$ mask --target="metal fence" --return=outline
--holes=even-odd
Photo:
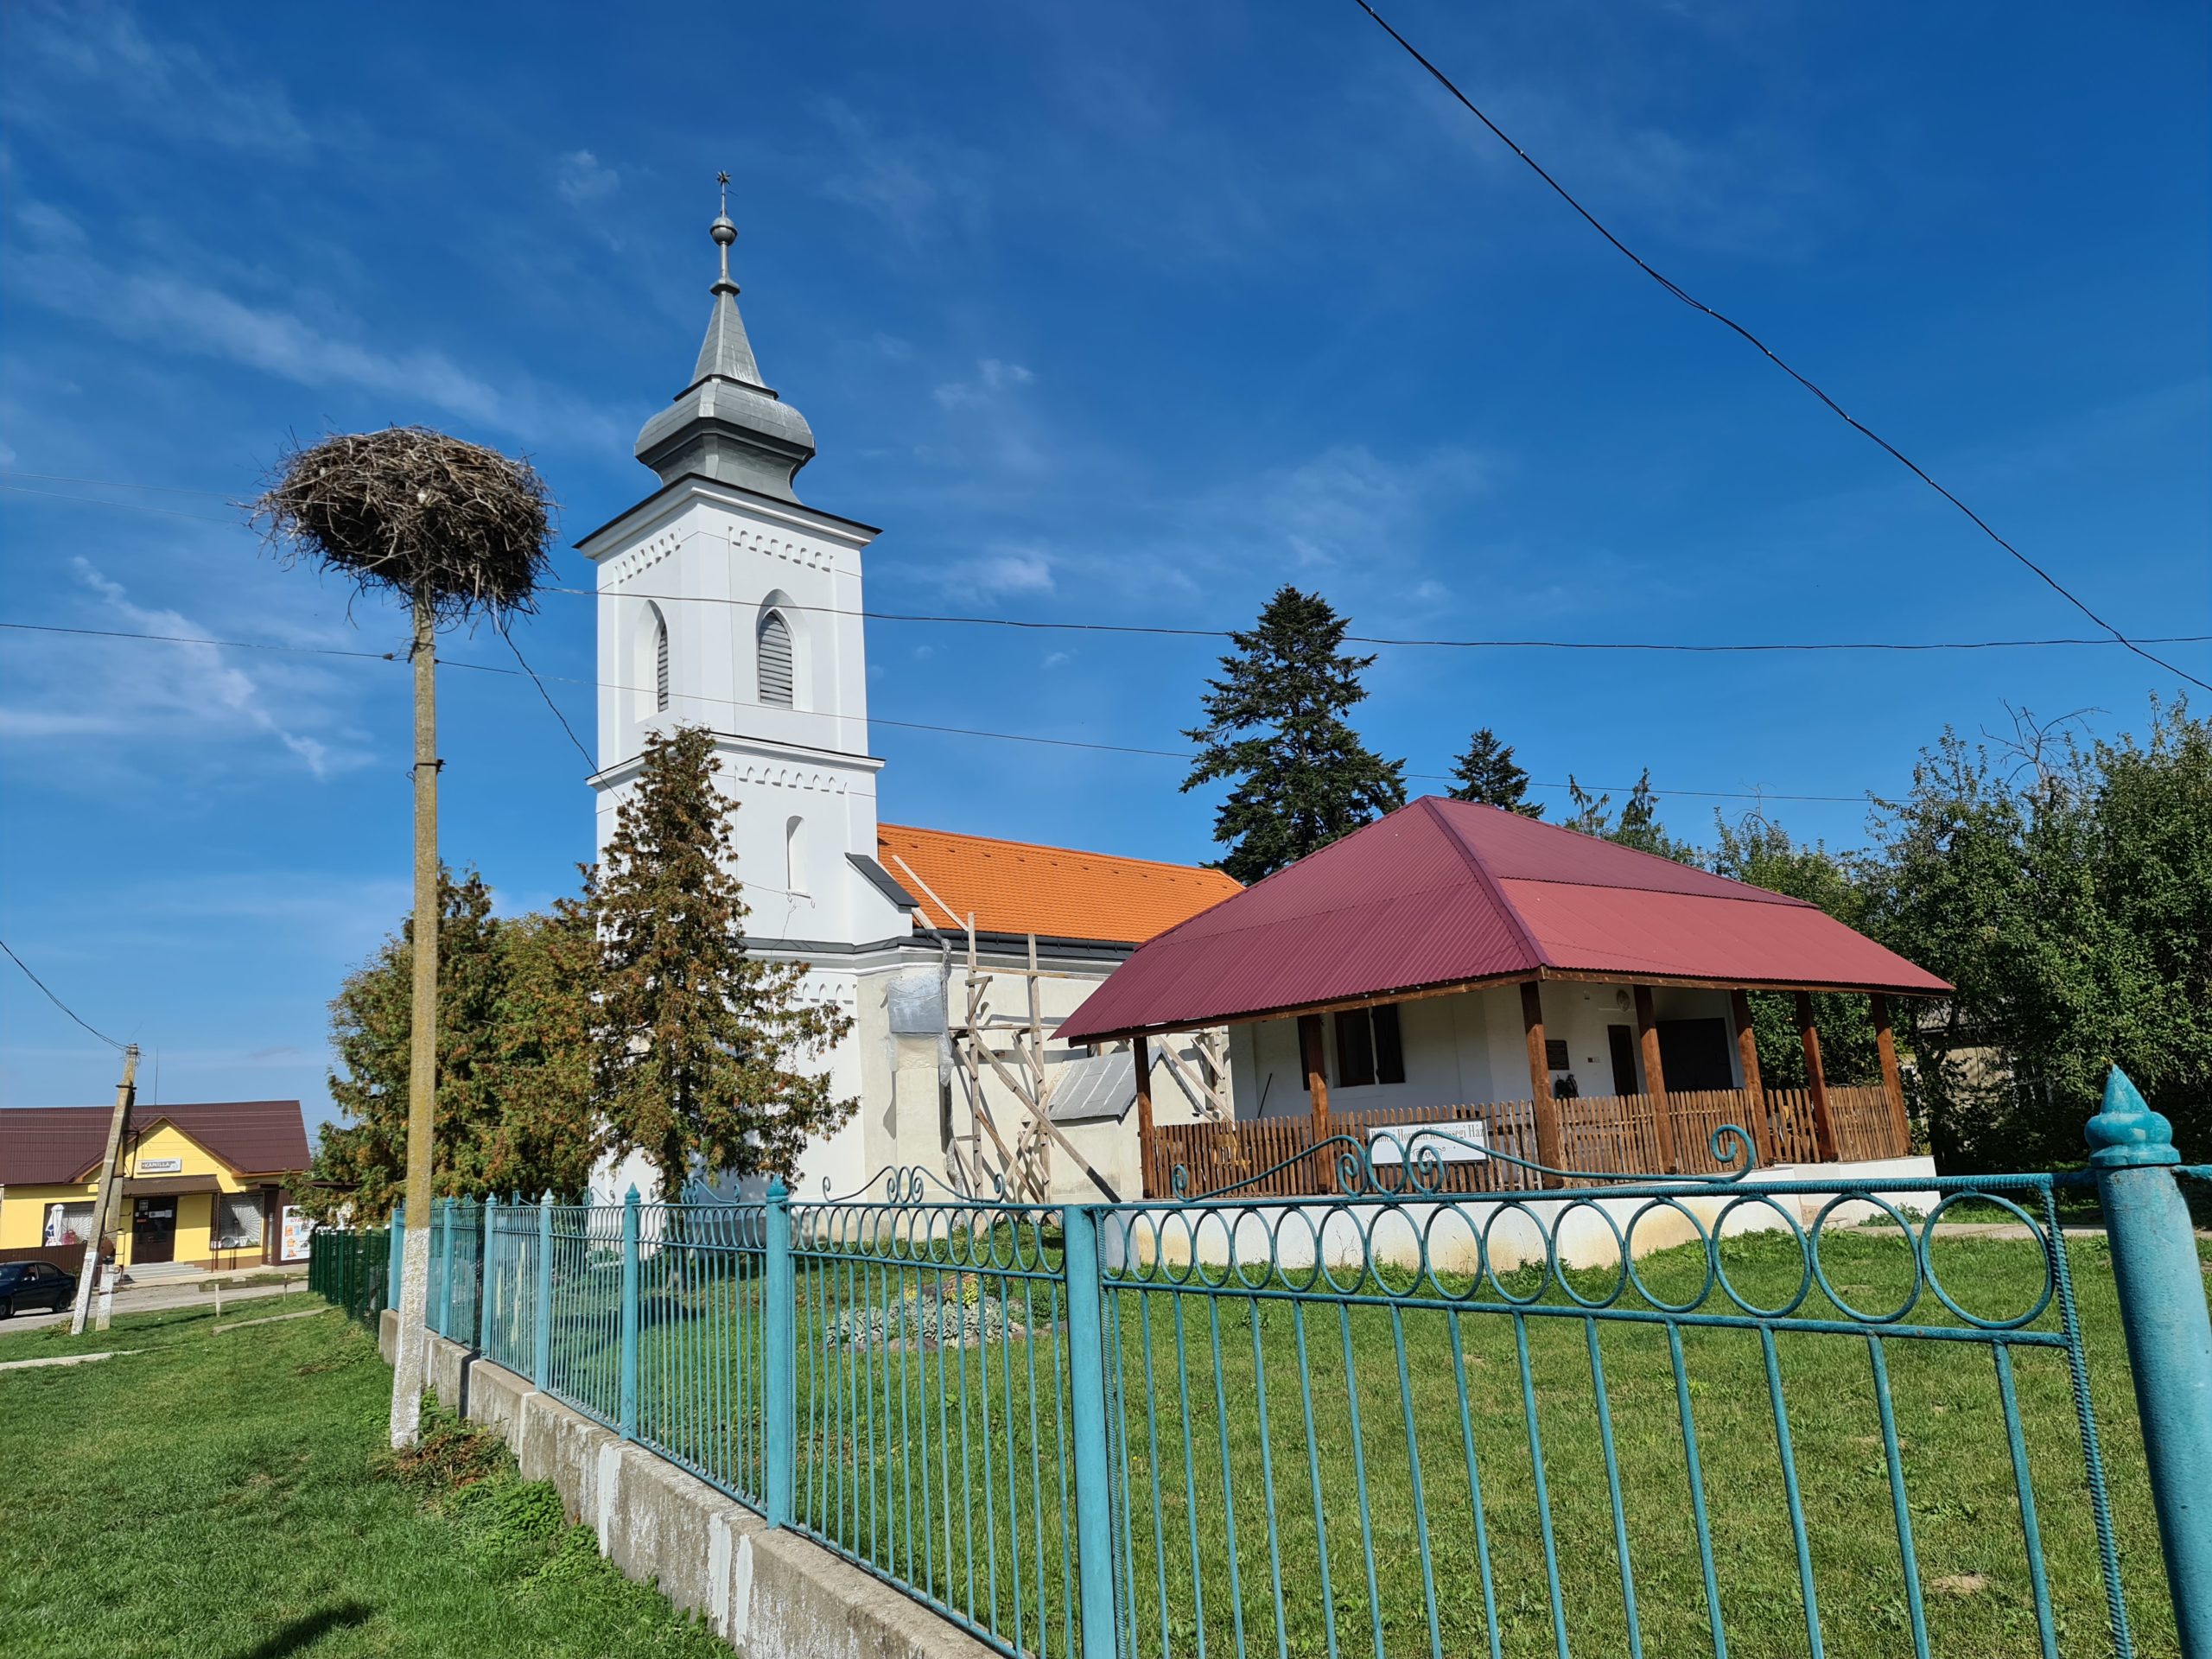
[[[372,1323],[387,1304],[390,1235],[385,1229],[346,1230],[319,1226],[310,1237],[307,1288],[340,1307],[350,1319]]]
[[[1859,1182],[1685,1179],[1460,1192],[1441,1183],[1466,1152],[1421,1128],[1389,1149],[1344,1141],[1334,1196],[1046,1208],[970,1202],[907,1172],[859,1199],[751,1205],[442,1205],[433,1222],[432,1323],[575,1408],[897,1586],[1002,1652],[1044,1656],[1619,1654],[2212,1652],[2212,1356],[2196,1253],[2176,1182],[2173,1152],[2119,1102],[2091,1126],[2113,1267],[2093,1292],[2101,1331],[2125,1331],[2146,1430],[2116,1518],[2063,1202],[2074,1177],[1907,1179],[1904,1195]],[[2164,1543],[2172,1609],[2121,1566]],[[1746,1138],[1724,1130],[1713,1150],[1748,1164]],[[1965,1218],[2012,1236],[1961,1236]]]

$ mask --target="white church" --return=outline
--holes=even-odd
[[[649,733],[677,723],[707,727],[715,734],[720,786],[734,802],[737,870],[752,908],[747,949],[762,957],[807,963],[811,990],[853,1016],[851,1033],[827,1059],[834,1090],[860,1108],[840,1131],[810,1151],[796,1192],[849,1192],[886,1166],[911,1165],[988,1196],[1025,1131],[1042,1144],[1053,1192],[1090,1200],[1140,1190],[1130,1059],[1062,1047],[1047,1051],[1046,1125],[1027,1122],[1020,1077],[962,1055],[957,1035],[976,1009],[1003,1052],[1070,1012],[1141,943],[1240,890],[1219,871],[883,823],[878,815],[884,762],[870,752],[862,562],[878,529],[800,501],[794,480],[817,451],[810,423],[766,383],[741,317],[728,257],[737,231],[725,212],[710,226],[721,258],[705,338],[688,385],[641,429],[634,452],[659,485],[579,544],[597,568],[597,845],[603,853]],[[1200,1103],[1168,1084],[1158,1109],[1171,1122]],[[617,1193],[647,1172],[625,1166],[603,1184]]]

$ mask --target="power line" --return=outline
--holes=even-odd
[[[401,662],[404,654],[324,646],[233,640],[0,620],[0,628],[60,635],[311,654],[361,660]],[[868,724],[898,729],[1087,751],[1190,761],[1187,752],[868,716]],[[525,664],[519,670],[448,658],[443,665],[458,670],[534,680],[543,696],[545,680],[595,690],[612,690],[631,695],[643,695],[643,688],[558,675],[539,676]],[[1706,798],[1856,804],[1865,800],[1865,795],[1843,796],[1781,793],[1770,791],[1711,791],[1669,789],[1661,794]],[[772,707],[758,701],[683,693],[683,701],[742,709]],[[1432,781],[1457,781],[1448,774],[1408,772],[1406,776]],[[1602,791],[1632,789],[1631,784],[1592,784],[1586,787]],[[1535,783],[1531,787],[1562,792],[1570,787],[1565,783]],[[569,736],[596,771],[598,766],[570,728]]]
[[[526,661],[507,626],[501,621],[497,626],[497,631],[506,643],[524,672],[527,675],[574,746],[591,769],[598,770],[598,762],[578,736],[565,715],[555,702],[543,682]]]
[[[1420,638],[1345,634],[1343,644],[1385,647],[1691,654],[1881,652],[1909,653],[2080,646],[2103,648],[2132,643],[2108,638],[2074,637],[1948,641],[1675,642],[1670,641],[1599,641],[1525,638]],[[1017,630],[1219,639],[1231,639],[1237,630],[1006,618],[966,613],[909,613],[776,601],[773,609],[901,623],[985,626]],[[758,601],[714,595],[663,594],[623,589],[616,593],[550,585],[538,591],[588,598],[620,597],[666,603],[703,603],[759,609]],[[2212,635],[2149,637],[2144,643],[2195,644],[2212,642]]]
[[[1744,340],[1857,432],[1868,439],[1955,508],[1993,543],[2135,655],[2202,690],[2212,690],[2211,683],[2142,648],[2000,534],[1959,498],[1880,435],[1843,409],[1829,394],[1734,319],[1693,296],[1650,265],[1610,230],[1461,91],[1456,83],[1385,20],[1368,0],[1353,0],[1382,29],[1617,251],[1676,300],[1717,321]]]
[[[119,1052],[124,1052],[129,1046],[103,1033],[78,1014],[53,991],[3,940],[0,940],[0,949],[45,995],[53,1004],[72,1020],[92,1035]]]
[[[2106,637],[2059,637],[1924,641],[1758,641],[1584,640],[1529,637],[1464,638],[1381,636],[1346,633],[1344,644],[1395,648],[1694,655],[1878,653],[1909,654],[2024,649],[2120,647],[2147,657],[2141,645],[2212,644],[2212,635],[2123,637],[2109,630]],[[1230,640],[1237,630],[1019,618],[957,613],[906,612],[782,602],[778,609],[902,624],[974,626],[1019,631]],[[706,603],[754,608],[754,602],[714,595],[664,594],[625,589],[616,595],[594,589],[549,585],[538,591],[582,598],[626,597],[665,603]],[[0,469],[0,478],[30,478],[105,487],[151,490],[228,499],[218,492]],[[0,488],[97,505],[119,507],[212,524],[235,523],[137,503],[73,496],[0,482]],[[693,530],[680,538],[686,541],[710,534]]]

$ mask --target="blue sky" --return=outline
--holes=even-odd
[[[714,171],[730,170],[742,305],[765,372],[818,433],[804,499],[885,527],[867,566],[872,604],[1045,618],[1238,626],[1283,580],[1324,591],[1366,632],[1694,640],[2073,636],[2084,620],[1741,346],[1636,276],[1344,0],[1197,5],[1104,6],[143,8],[10,3],[0,40],[0,510],[9,620],[386,651],[403,638],[395,613],[264,559],[232,512],[288,436],[423,420],[536,458],[576,537],[646,493],[635,430],[685,380],[707,315]],[[1764,334],[2126,629],[2209,632],[2207,15],[2202,7],[1511,3],[1479,9],[1395,0],[1396,20],[1518,139],[1665,271]],[[407,676],[380,662],[11,634],[0,647],[0,930],[93,1023],[148,1046],[146,1089],[168,1100],[298,1096],[322,1112],[327,998],[407,903]],[[1901,790],[1922,743],[2004,720],[2005,701],[2123,730],[2176,682],[2113,649],[1878,657],[1673,658],[1394,650],[1376,664],[1359,723],[1378,749],[1440,774],[1473,725],[1496,726],[1540,780],[1628,785],[1649,764],[1673,830],[1709,840],[1716,791],[1759,791],[1793,831],[1859,845],[1868,792]],[[880,716],[1174,749],[1214,654],[1204,643],[874,624],[872,708]],[[1187,861],[1211,855],[1211,797],[1179,795],[1174,762],[878,729],[886,819]],[[444,677],[445,847],[522,909],[569,888],[592,834],[582,764],[526,682],[454,671]],[[99,1101],[113,1061],[10,972],[0,983],[0,1103]],[[590,677],[589,603],[555,594],[518,637],[546,676]],[[454,658],[505,664],[495,639],[459,637]],[[586,731],[590,692],[553,683]]]

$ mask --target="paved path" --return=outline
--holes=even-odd
[[[113,1312],[117,1315],[163,1311],[183,1307],[204,1307],[212,1312],[215,1305],[214,1293],[198,1282],[167,1283],[120,1290],[114,1295]],[[283,1284],[225,1286],[221,1297],[226,1311],[233,1302],[258,1299],[305,1289],[304,1271]],[[22,1313],[0,1323],[0,1338],[67,1323],[72,1312],[67,1307],[56,1313]]]

